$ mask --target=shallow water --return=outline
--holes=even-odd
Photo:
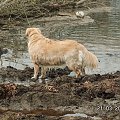
[[[120,19],[120,1],[118,0],[111,0],[111,7],[113,7],[112,11],[108,13],[91,13],[90,15],[95,21],[92,23],[87,24],[83,25],[75,25],[77,24],[68,25],[64,26],[64,25],[59,26],[61,25],[55,27],[55,30],[52,29],[53,27],[49,25],[49,21],[48,23],[37,23],[33,25],[43,29],[48,37],[58,39],[65,39],[67,38],[77,40],[83,44],[85,45],[88,50],[93,52],[97,56],[100,61],[99,66],[99,68],[94,71],[87,70],[87,73],[99,73],[101,74],[113,72],[120,70]],[[24,35],[25,30],[25,26],[21,27],[7,28],[1,29],[2,33],[0,35],[0,43],[1,41],[0,47],[6,48],[10,51],[6,54],[3,54],[1,57],[3,63],[0,67],[12,66],[18,69],[23,69],[27,66],[33,67],[33,66],[30,60],[27,50],[27,40]],[[47,25],[52,28],[48,29]]]

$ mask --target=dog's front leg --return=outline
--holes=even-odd
[[[34,76],[30,79],[37,79],[37,78],[39,71],[39,65],[35,63],[34,64]]]
[[[46,73],[48,68],[43,66],[41,68],[41,74],[40,78],[46,78]]]

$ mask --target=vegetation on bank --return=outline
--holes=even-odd
[[[41,17],[57,15],[60,11],[67,11],[68,9],[72,11],[72,10],[79,9],[90,9],[94,7],[98,7],[103,6],[109,5],[108,4],[107,0],[75,0],[0,0],[0,17],[9,18],[14,18],[19,19],[29,17],[36,17],[34,18]]]

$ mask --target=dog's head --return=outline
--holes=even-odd
[[[30,37],[32,35],[37,33],[40,34],[41,32],[39,28],[27,28],[26,31],[25,35],[28,37]]]

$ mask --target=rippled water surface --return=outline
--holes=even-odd
[[[89,15],[96,21],[93,23],[91,23],[83,25],[76,25],[68,26],[70,25],[64,26],[59,27],[54,31],[53,32],[49,31],[47,32],[51,32],[48,37],[60,39],[64,39],[67,38],[77,40],[86,46],[89,51],[91,51],[96,54],[96,55],[100,61],[98,69],[93,72],[102,74],[110,72],[115,72],[116,70],[120,70],[120,1],[118,0],[111,0],[111,7],[113,7],[112,11],[108,13],[93,13]],[[33,67],[33,66],[29,58],[29,56],[27,50],[27,41],[24,35],[25,27],[21,27],[17,28],[11,28],[6,33],[6,30],[2,28],[2,32],[4,32],[5,30],[5,37],[4,34],[0,34],[1,41],[1,47],[7,48],[9,51],[8,53],[1,56],[2,62],[3,62],[2,67],[5,67],[9,65],[15,67],[19,69],[23,69],[27,66]],[[37,27],[41,27],[42,23],[39,24],[41,25],[36,25]],[[45,30],[44,26],[43,24],[43,27]],[[88,73],[90,72],[89,70]]]

